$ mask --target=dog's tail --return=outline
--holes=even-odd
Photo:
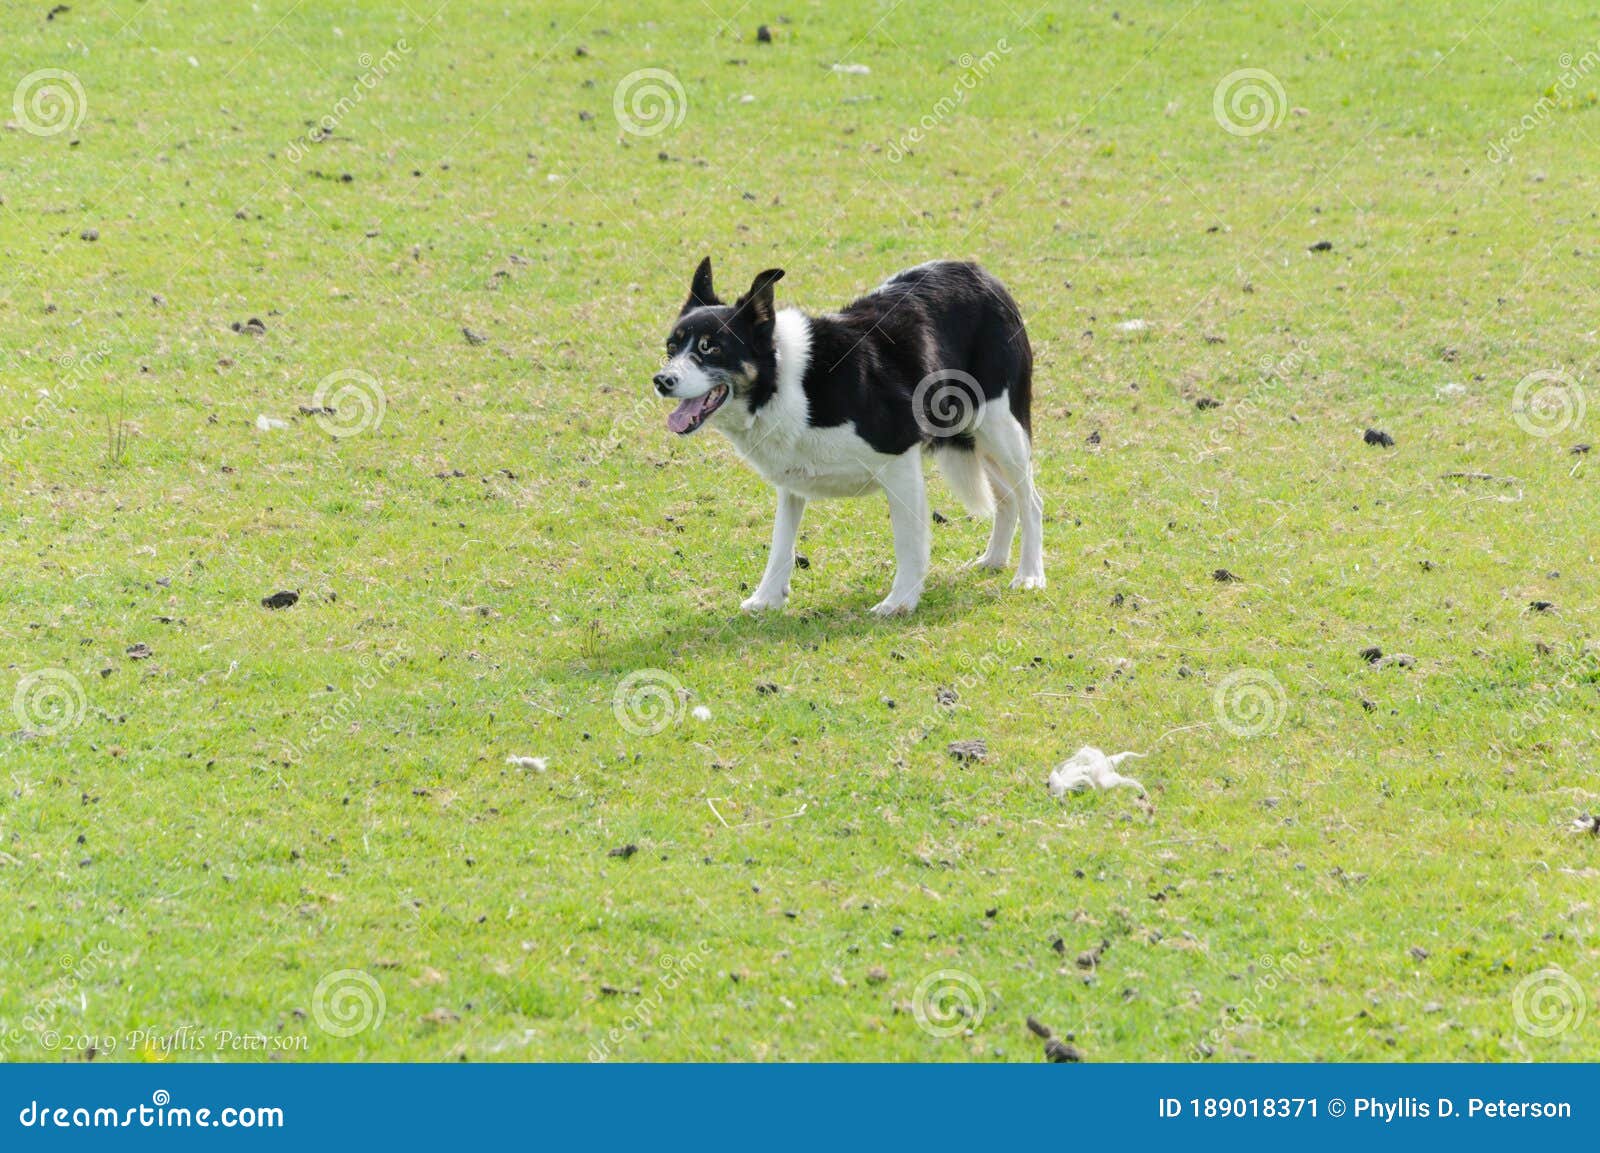
[[[945,480],[965,508],[975,516],[992,516],[995,509],[995,497],[988,475],[978,452],[972,449],[951,447],[936,451],[934,455]]]

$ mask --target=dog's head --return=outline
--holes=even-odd
[[[667,362],[652,382],[660,395],[681,401],[668,418],[668,427],[680,436],[695,432],[733,397],[751,393],[762,379],[770,379],[775,361],[773,341],[775,314],[773,287],[785,274],[780,268],[759,272],[748,291],[730,306],[717,299],[713,286],[710,257],[705,258],[696,270],[688,297],[666,341]]]

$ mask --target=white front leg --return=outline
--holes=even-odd
[[[741,608],[746,611],[758,611],[782,608],[788,593],[794,559],[796,540],[806,501],[804,496],[787,489],[779,489],[777,508],[769,557],[764,573],[753,595],[742,602]]]
[[[911,612],[919,602],[929,567],[930,545],[929,514],[926,501],[921,446],[904,452],[880,473],[879,481],[888,496],[896,557],[896,575],[889,595],[871,610],[876,614],[885,616]]]

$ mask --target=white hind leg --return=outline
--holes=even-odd
[[[986,551],[968,566],[983,569],[1002,570],[1007,566],[1019,521],[1019,502],[1004,477],[991,462],[984,460],[984,468],[995,495],[994,523]]]
[[[1023,589],[1041,589],[1046,587],[1043,559],[1042,523],[1042,500],[1033,484],[1030,441],[1027,433],[1009,411],[993,406],[978,434],[979,449],[993,466],[996,474],[997,515],[995,529],[997,536],[991,540],[990,554],[995,553],[994,544],[1002,524],[1000,509],[1009,506],[1021,529],[1021,549],[1018,570],[1011,587]],[[1005,540],[1005,553],[1009,553],[1009,533]]]

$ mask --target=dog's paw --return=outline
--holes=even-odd
[[[741,610],[747,613],[755,613],[767,611],[777,611],[783,609],[785,602],[785,597],[770,597],[758,593],[740,602]]]
[[[1047,587],[1046,578],[1042,572],[1035,575],[1018,574],[1011,583],[1010,588],[1026,590],[1043,589]]]
[[[875,605],[870,611],[875,615],[884,618],[903,615],[909,615],[915,608],[918,602],[914,599],[898,599],[892,595]]]
[[[970,570],[999,571],[1007,567],[1009,561],[1004,558],[997,560],[993,559],[986,553],[964,564],[962,568]]]

